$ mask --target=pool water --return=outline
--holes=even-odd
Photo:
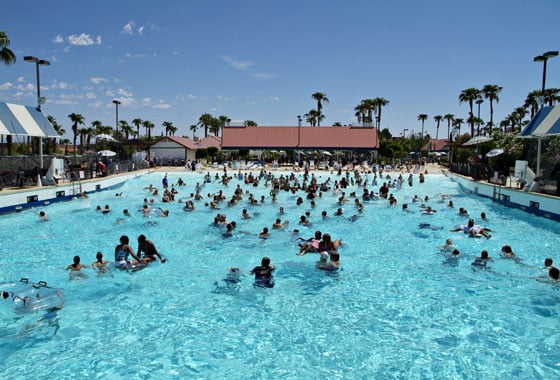
[[[246,185],[235,177],[226,188],[214,180],[202,187],[204,195],[223,189],[228,200],[238,184],[259,199],[264,194],[266,203],[250,206],[247,193],[240,204],[214,211],[203,205],[208,199],[196,201],[196,211],[185,212],[179,202],[154,204],[170,210],[169,218],[141,216],[143,198],[154,198],[143,188],[151,184],[161,189],[162,173],[154,173],[131,180],[115,190],[91,194],[89,198],[43,207],[50,220],[41,222],[33,210],[0,217],[0,289],[15,285],[22,276],[36,282],[41,280],[64,291],[66,305],[56,313],[19,313],[8,300],[0,300],[0,378],[108,378],[112,379],[237,378],[393,378],[412,379],[435,378],[558,378],[560,374],[560,286],[537,278],[546,275],[542,265],[546,256],[559,261],[560,227],[557,223],[503,207],[488,200],[466,196],[450,178],[430,173],[422,185],[415,174],[414,185],[391,190],[399,205],[390,207],[386,200],[365,202],[363,215],[358,213],[352,198],[344,207],[344,216],[334,216],[339,195],[325,191],[313,210],[304,195],[281,191],[276,204],[271,204],[270,187]],[[138,234],[145,234],[169,260],[133,273],[113,270],[110,275],[97,276],[91,268],[83,270],[89,278],[71,282],[65,268],[76,254],[89,266],[101,250],[109,261],[121,235],[128,235],[136,251]],[[296,228],[305,239],[318,230],[342,239],[340,272],[330,274],[314,268],[319,255],[295,256],[299,248],[291,232]],[[266,255],[276,264],[274,289],[254,287],[249,272]],[[493,229],[492,239],[474,238],[449,230],[468,221],[458,214],[458,207],[465,207],[478,223]],[[180,188],[176,199],[188,200],[197,182],[203,184],[201,173],[169,173],[170,184],[181,177],[188,185]],[[210,225],[217,212],[238,223],[232,238],[221,237],[225,229]],[[239,267],[244,274],[238,288],[228,288],[223,280],[228,267]],[[485,248],[494,259],[485,270],[474,270],[470,262]],[[450,237],[462,254],[455,261],[437,249]],[[521,262],[500,258],[500,248],[509,243]],[[277,217],[290,222],[283,231],[270,228]],[[297,225],[304,211],[310,211],[311,227]],[[341,177],[324,172],[315,174],[320,182]],[[433,207],[437,212],[429,216],[421,213],[420,203]],[[133,214],[122,223],[115,223],[125,207]],[[256,236],[266,226],[272,234],[266,241]],[[449,194],[456,208],[449,208],[439,194]],[[107,216],[94,209],[108,204],[112,210]],[[344,192],[362,194],[362,189],[351,185]],[[426,202],[410,202],[414,195],[431,198]],[[487,213],[488,222],[479,221],[480,212]],[[253,218],[241,219],[244,207]],[[296,206],[296,197],[304,196],[304,204]],[[319,214],[325,209],[330,217],[324,221]],[[400,210],[405,202],[412,213]],[[285,207],[285,214],[278,216],[279,206]]]

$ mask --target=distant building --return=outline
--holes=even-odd
[[[150,158],[158,160],[160,159],[164,162],[177,160],[180,162],[185,162],[196,159],[196,149],[215,147],[219,149],[221,145],[220,138],[215,136],[209,136],[205,138],[195,140],[185,137],[165,136],[153,143],[149,148]]]

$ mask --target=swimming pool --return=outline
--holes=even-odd
[[[182,204],[157,202],[155,206],[171,210],[169,218],[143,218],[140,209],[150,183],[161,189],[162,172],[132,179],[116,190],[92,194],[89,198],[43,207],[50,220],[43,223],[32,210],[0,217],[0,280],[5,287],[24,277],[63,289],[67,303],[56,315],[15,313],[8,299],[0,304],[0,377],[7,378],[302,378],[551,378],[560,376],[559,342],[560,287],[534,279],[546,275],[542,267],[545,256],[559,260],[560,227],[557,223],[494,204],[489,200],[462,195],[456,183],[441,175],[429,174],[421,185],[416,175],[413,186],[391,191],[400,203],[391,208],[386,201],[366,201],[363,216],[351,218],[357,212],[352,199],[344,207],[344,216],[333,216],[338,196],[326,191],[311,210],[309,200],[296,207],[296,195],[281,190],[276,204],[270,204],[270,187],[246,185],[234,178],[226,188],[214,181],[203,186],[203,195],[222,189],[229,200],[238,183],[258,199],[264,194],[267,203],[249,206],[246,198],[235,207],[211,210],[203,205],[209,200],[196,201],[196,211],[182,212]],[[143,232],[170,261],[134,273],[116,272],[100,278],[87,268],[88,280],[70,281],[65,268],[77,254],[90,266],[99,250],[110,260],[120,235],[129,235],[136,251],[136,237]],[[318,255],[296,256],[298,249],[291,232],[296,227],[306,239],[317,229],[343,239],[340,272],[330,275],[315,268]],[[480,223],[496,231],[488,241],[448,231],[467,221],[456,212],[462,206]],[[254,288],[249,271],[268,255],[277,266],[274,289]],[[177,197],[186,200],[203,175],[188,173],[168,173],[172,184],[181,176],[188,184],[180,188]],[[239,266],[245,274],[238,290],[220,289],[228,267]],[[232,238],[222,238],[223,228],[210,226],[217,212],[238,223]],[[495,260],[487,270],[472,270],[471,261],[485,248]],[[435,247],[444,243],[450,237],[461,252],[460,260],[449,260]],[[271,237],[265,240],[256,237],[263,227],[270,228],[277,216],[291,223],[285,230],[271,230]],[[426,203],[438,211],[431,216],[420,213],[420,202],[410,202],[413,195],[432,198]],[[502,244],[510,244],[522,263],[498,257]],[[304,211],[310,211],[311,227],[300,227],[297,222]],[[450,194],[456,207],[452,209],[436,194]],[[133,214],[121,224],[115,223],[125,207]],[[95,211],[96,206],[109,204],[112,210],[107,216]],[[356,186],[346,189],[346,196],[363,191]],[[243,207],[252,215],[252,219],[240,219]],[[319,183],[332,175],[316,172]],[[490,221],[482,223],[478,217],[484,211]],[[319,216],[324,209],[330,215],[326,221]],[[285,215],[278,216],[279,206],[285,207]],[[412,212],[401,211],[404,202]]]

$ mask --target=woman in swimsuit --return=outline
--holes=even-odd
[[[120,237],[120,244],[115,247],[115,265],[121,269],[125,269],[131,266],[140,262],[139,258],[132,249],[129,244],[129,240],[128,236],[124,235]],[[130,254],[135,260],[134,262],[128,259]]]

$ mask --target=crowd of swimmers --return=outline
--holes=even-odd
[[[338,172],[339,178],[330,176],[323,180],[307,170],[303,172],[303,179],[294,173],[276,175],[263,169],[257,174],[249,172],[232,175],[224,168],[223,173],[216,172],[213,177],[208,172],[202,180],[203,184],[214,181],[225,186],[216,192],[202,195],[203,186],[197,182],[189,196],[180,197],[177,188],[187,185],[180,177],[176,184],[170,184],[167,172],[162,179],[162,189],[161,194],[156,186],[150,185],[145,188],[152,197],[161,197],[160,201],[165,203],[174,202],[181,204],[182,210],[192,212],[203,203],[205,208],[221,211],[214,216],[212,224],[222,228],[220,233],[225,239],[235,235],[237,224],[235,220],[228,220],[222,209],[241,204],[247,205],[242,210],[240,216],[241,220],[250,220],[259,213],[253,212],[250,207],[267,203],[273,205],[277,203],[279,192],[286,192],[294,196],[296,207],[307,202],[312,210],[303,212],[297,222],[299,227],[313,228],[311,211],[317,207],[326,192],[331,192],[335,197],[336,210],[330,216],[325,209],[320,212],[320,219],[325,220],[331,217],[344,217],[351,222],[355,222],[364,211],[364,203],[372,201],[388,202],[389,206],[396,206],[399,202],[391,191],[398,190],[407,185],[411,187],[415,185],[413,174],[395,173],[392,177],[388,175],[382,177],[382,173],[355,171]],[[318,269],[329,271],[337,271],[340,267],[340,255],[341,239],[333,239],[330,234],[316,231],[314,236],[307,239],[299,237],[299,229],[293,230],[298,248],[296,254],[302,256],[311,253],[319,254],[315,264]],[[139,246],[136,254],[130,247],[127,236],[122,236],[120,243],[115,250],[115,266],[122,268],[141,268],[154,261],[165,261],[151,241],[140,235],[138,239]],[[461,207],[458,212],[459,216],[468,217],[468,221],[449,230],[455,232],[462,232],[470,237],[483,237],[490,240],[494,231],[487,227],[476,223],[465,208]],[[258,234],[258,238],[265,240],[271,237],[271,231],[287,229],[290,223],[284,216],[284,206],[279,206],[278,216],[270,226],[264,226]],[[154,207],[155,200],[146,198],[140,211],[147,219],[153,215],[164,217],[169,216],[169,210]],[[229,197],[225,191],[233,178],[250,187],[263,187],[269,190],[270,197],[263,196],[256,197],[247,189],[243,190],[241,184],[237,184]],[[422,214],[431,215],[437,212],[428,202],[432,200],[429,196],[419,197],[415,195],[409,201],[418,204]],[[272,279],[273,269],[262,270],[274,267],[268,257],[263,257],[260,270],[254,268],[251,272],[257,278],[267,272]],[[483,267],[492,260],[485,249],[478,258],[473,262],[473,266]],[[456,206],[448,194],[437,194],[439,203],[446,203],[447,208],[452,209]],[[460,256],[460,251],[451,244],[447,244],[441,249],[455,259]],[[241,270],[235,267],[231,267],[224,281],[233,282],[232,278],[239,277]],[[505,245],[501,252],[504,256],[520,261],[513,253],[509,245]],[[78,262],[67,266],[71,272],[79,272],[83,267],[78,258]],[[550,278],[558,280],[557,268],[550,266]],[[91,266],[99,270],[106,263],[102,258]],[[418,183],[425,183],[427,172],[418,174]],[[105,214],[110,213],[111,208],[107,204],[104,208],[98,207],[98,211]],[[132,215],[126,208],[117,223]],[[350,204],[355,210],[346,218],[345,210]],[[407,203],[403,203],[402,210],[406,212],[413,212]],[[423,222],[421,228],[440,229]],[[483,222],[487,220],[485,213],[481,213],[480,218]],[[40,217],[45,220],[47,216],[43,213]],[[379,191],[371,190],[377,186]],[[351,191],[357,187],[360,191]]]

